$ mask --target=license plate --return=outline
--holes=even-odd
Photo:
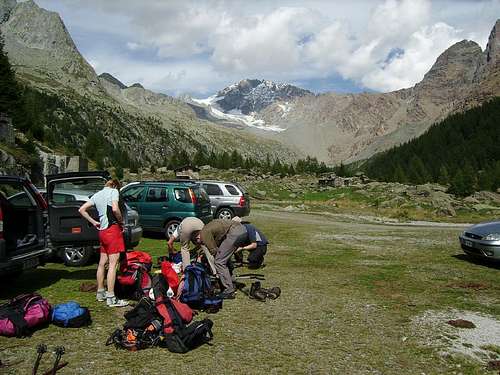
[[[472,247],[473,247],[473,245],[472,241],[466,240],[464,242],[465,246]]]
[[[33,259],[26,260],[23,264],[23,268],[24,270],[33,268],[39,265],[39,259],[37,258],[31,258]]]

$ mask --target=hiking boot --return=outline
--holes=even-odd
[[[218,295],[219,298],[224,299],[235,299],[235,292],[228,292],[224,291]]]
[[[264,303],[267,297],[267,293],[266,293],[261,289],[256,289],[251,295],[250,293],[250,298],[255,299]]]
[[[261,289],[261,285],[260,281],[256,281],[251,284],[250,292],[249,293],[251,297],[257,290]]]
[[[124,307],[129,305],[129,303],[128,301],[119,299],[115,296],[107,296],[106,298],[106,302],[108,307]]]
[[[105,290],[100,291],[99,289],[96,293],[96,301],[101,302],[107,301],[106,300],[106,294]]]
[[[275,299],[277,299],[281,294],[281,289],[278,287],[272,287],[274,288],[267,289],[261,288],[260,290],[266,293],[267,297],[274,300]]]

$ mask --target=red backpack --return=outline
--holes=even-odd
[[[117,277],[117,287],[115,291],[118,296],[137,300],[144,296],[148,296],[152,285],[149,273],[152,266],[152,257],[148,253],[140,251],[125,252],[125,256],[120,263],[120,273]]]
[[[161,273],[168,285],[172,290],[176,294],[179,286],[179,278],[177,274],[173,268],[171,263],[167,261],[162,261],[161,264]]]

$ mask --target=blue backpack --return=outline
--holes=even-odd
[[[85,307],[81,307],[77,302],[72,301],[65,303],[56,305],[53,309],[52,314],[52,323],[59,326],[63,327],[67,327],[76,328],[89,325],[91,324],[91,319],[89,310]]]
[[[214,295],[214,292],[211,281],[204,267],[201,263],[193,263],[184,269],[184,283],[180,299],[184,303],[188,304],[192,308],[205,310],[208,312],[217,312],[222,306],[222,299]]]

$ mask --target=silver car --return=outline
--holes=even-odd
[[[242,186],[236,183],[220,181],[204,180],[199,182],[207,193],[209,197],[214,218],[223,219],[231,219],[235,216],[243,217],[249,215],[250,211],[250,206],[249,195]]]
[[[498,260],[500,260],[500,221],[493,221],[489,222],[486,222],[475,225],[465,230],[459,237],[460,243],[463,250],[466,254],[483,258]]]

